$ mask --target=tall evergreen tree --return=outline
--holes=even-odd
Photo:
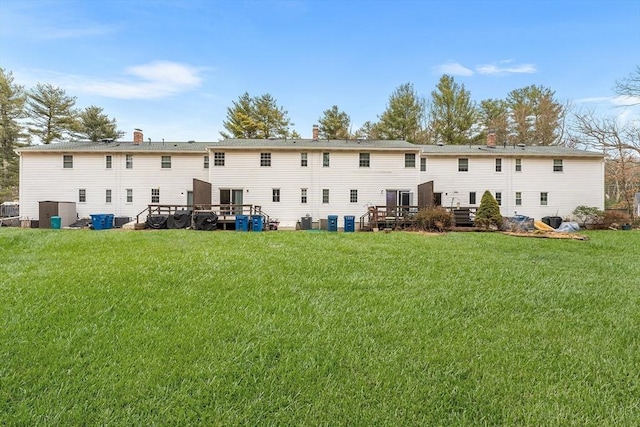
[[[378,128],[378,123],[372,123],[371,121],[366,121],[355,133],[353,137],[362,139],[375,140],[380,139]]]
[[[412,83],[407,83],[397,87],[390,96],[386,109],[380,118],[379,123],[376,125],[379,138],[393,140],[404,140],[415,143],[422,143],[423,131],[423,123],[425,116],[425,101],[414,89]]]
[[[89,106],[79,113],[79,127],[77,135],[78,137],[92,141],[96,141],[108,138],[113,139],[117,139],[123,136],[123,132],[117,129],[116,119],[111,119],[104,113],[102,108],[95,106]]]
[[[322,117],[319,118],[319,136],[324,139],[345,139],[349,138],[349,134],[350,118],[348,114],[339,110],[338,106],[335,105],[324,111]]]
[[[555,92],[543,86],[533,85],[514,90],[509,93],[506,100],[510,113],[510,143],[516,143],[550,145],[555,144],[559,137],[560,123],[564,113],[564,107],[554,99]]]
[[[287,111],[277,105],[276,99],[269,94],[265,94],[255,98],[255,108],[256,120],[258,124],[258,133],[257,137],[267,139],[271,137],[284,138],[290,135],[289,126],[293,125],[287,115]]]
[[[509,112],[506,102],[504,100],[488,99],[481,101],[478,110],[479,119],[482,132],[481,137],[485,137],[487,133],[492,132],[496,134],[496,141],[499,146],[508,142]]]
[[[258,97],[252,97],[246,92],[227,109],[227,119],[223,122],[223,126],[229,132],[220,132],[222,137],[227,138],[254,139],[252,138],[265,139],[272,137],[286,138],[289,134],[289,126],[293,125],[287,115],[289,113],[281,107],[277,106],[276,100],[269,94],[265,94]]]
[[[0,68],[0,202],[7,200],[12,200],[16,198],[18,194],[18,157],[14,151],[18,146],[22,145],[21,140],[25,139],[25,134],[19,120],[24,117],[26,96],[23,87],[14,83],[13,74]]]
[[[35,88],[28,93],[27,106],[27,113],[30,119],[29,126],[29,132],[33,135],[39,138],[42,143],[48,144],[56,140],[70,137],[78,128],[77,113],[74,109],[76,98],[67,96],[63,89],[47,84],[38,83]]]
[[[477,116],[476,108],[470,97],[470,92],[464,89],[464,85],[459,85],[455,82],[453,77],[448,75],[443,75],[436,86],[436,90],[432,91],[432,105],[430,115],[430,127],[432,128],[434,136],[439,142],[455,145],[469,143],[472,139],[472,128],[476,122]]]

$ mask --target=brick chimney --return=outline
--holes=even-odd
[[[143,143],[143,133],[141,129],[139,129],[135,128],[133,134],[133,140],[134,144],[138,145],[142,143]]]
[[[312,130],[312,138],[314,141],[318,141],[319,139],[319,126],[314,124]]]
[[[496,146],[496,133],[494,132],[489,132],[487,135],[487,140],[486,144],[488,148],[489,147],[495,148]]]

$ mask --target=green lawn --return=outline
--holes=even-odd
[[[0,228],[0,425],[325,425],[364,426],[433,425],[628,426],[640,424],[640,232],[589,232],[589,241],[520,238],[493,233],[455,233],[435,236],[410,233],[371,233],[139,231],[24,230]]]

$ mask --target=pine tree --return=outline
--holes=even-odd
[[[24,140],[26,136],[21,125],[20,126],[19,120],[24,117],[25,111],[24,109],[26,97],[23,87],[14,83],[13,74],[0,68],[0,202],[7,200],[14,200],[18,195],[18,157],[14,150],[18,147],[22,145],[21,140]]]
[[[79,113],[79,130],[77,134],[78,137],[92,141],[97,141],[101,139],[117,139],[123,136],[123,132],[117,129],[116,119],[111,119],[104,113],[102,108],[95,106],[89,106]]]
[[[555,92],[548,88],[541,86],[533,85],[514,90],[509,93],[506,100],[510,113],[510,143],[516,144],[521,143],[528,144],[552,145],[556,143],[559,137],[560,122],[564,114],[564,107],[554,99]]]
[[[324,139],[345,139],[349,138],[350,117],[347,113],[339,110],[338,106],[334,105],[331,109],[324,110],[322,117],[319,118],[319,136]]]
[[[293,125],[287,115],[289,113],[281,107],[277,106],[276,100],[269,94],[265,94],[258,97],[252,97],[246,92],[236,101],[234,101],[232,107],[227,108],[227,119],[223,122],[223,126],[229,132],[220,132],[222,137],[227,138],[254,139],[252,138],[265,139],[272,137],[284,138],[289,136],[289,126]]]
[[[31,120],[29,123],[29,133],[39,138],[42,143],[48,144],[56,140],[67,138],[74,134],[78,129],[77,113],[74,109],[76,98],[67,96],[64,90],[51,85],[38,83],[35,88],[30,91],[28,95],[27,106],[28,115]]]
[[[487,133],[492,132],[496,134],[496,141],[498,145],[502,145],[508,142],[508,132],[509,122],[508,124],[509,111],[506,102],[502,100],[487,99],[482,101],[481,102],[478,110],[480,125],[483,130],[483,134],[479,135],[483,140]]]
[[[452,76],[447,75],[443,75],[436,86],[436,90],[432,91],[432,103],[430,115],[430,126],[433,130],[434,138],[440,142],[453,145],[466,144],[473,140],[472,134],[472,130],[477,118],[477,113],[475,105],[471,100],[469,91],[465,90],[464,85],[458,85]]]
[[[503,219],[500,211],[500,207],[494,197],[488,189],[483,194],[480,205],[476,213],[475,220],[475,225],[489,229],[492,225],[498,228],[502,225]]]
[[[400,86],[390,95],[386,110],[382,115],[376,127],[379,139],[396,140],[404,140],[415,143],[422,143],[423,129],[423,121],[425,117],[425,102],[423,98],[418,95],[411,83],[407,83]]]

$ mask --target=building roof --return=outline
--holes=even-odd
[[[117,152],[148,152],[167,153],[182,152],[205,153],[209,150],[307,150],[390,151],[419,152],[428,156],[464,156],[545,157],[581,157],[604,158],[601,153],[560,146],[499,146],[492,148],[485,145],[418,145],[398,140],[323,140],[301,139],[226,139],[218,142],[159,142],[155,141],[136,144],[130,141],[97,142],[81,141],[70,141],[41,145],[35,145],[19,148],[16,152],[98,152],[102,153]]]
[[[81,141],[67,141],[58,143],[35,145],[19,148],[17,152],[107,152],[197,152],[206,153],[210,143],[196,142],[145,142],[138,144],[128,141],[99,142]]]
[[[494,157],[498,156],[511,157],[588,157],[603,158],[604,154],[597,152],[583,150],[562,146],[513,145],[490,147],[483,145],[421,145],[422,153],[431,156],[483,156]]]

